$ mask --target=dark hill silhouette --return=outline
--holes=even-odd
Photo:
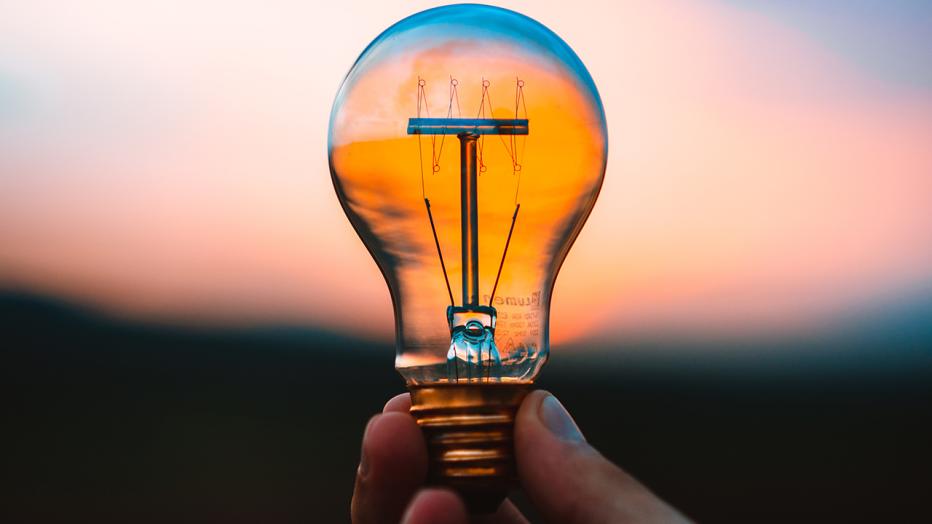
[[[404,385],[394,369],[390,341],[362,340],[318,329],[287,327],[224,330],[158,326],[118,319],[50,298],[10,292],[0,295],[0,376],[5,392],[3,490],[0,519],[5,522],[346,522],[361,431],[368,417]],[[591,442],[685,512],[706,522],[886,522],[923,520],[932,470],[930,417],[932,413],[931,330],[923,310],[931,304],[920,300],[904,307],[903,313],[854,318],[847,329],[811,340],[746,342],[735,348],[701,347],[670,343],[627,343],[623,351],[602,347],[583,353],[558,347],[539,384],[555,392],[572,411]]]

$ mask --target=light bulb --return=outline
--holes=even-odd
[[[549,315],[552,290],[559,269],[597,198],[606,165],[607,135],[603,108],[592,78],[576,54],[552,31],[524,15],[491,6],[455,5],[426,10],[396,23],[376,38],[355,62],[338,92],[330,119],[329,156],[332,179],[343,209],[383,273],[393,300],[396,331],[396,367],[412,392],[412,412],[427,434],[431,452],[430,479],[459,489],[474,510],[495,508],[514,474],[510,432],[515,410],[549,356]]]

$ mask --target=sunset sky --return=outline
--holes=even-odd
[[[609,161],[601,197],[556,282],[551,331],[554,342],[675,335],[705,337],[803,332],[831,325],[849,315],[932,290],[932,25],[932,5],[920,2],[526,2],[494,2],[539,20],[570,44],[587,66],[602,96],[608,123]],[[183,2],[133,3],[91,0],[83,2],[21,2],[5,6],[0,17],[0,287],[52,295],[126,316],[162,322],[228,326],[279,324],[317,326],[387,338],[392,330],[391,302],[382,277],[345,217],[334,194],[327,163],[327,120],[341,80],[364,47],[387,26],[437,2]]]

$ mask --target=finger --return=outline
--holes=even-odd
[[[515,437],[516,455],[521,482],[529,497],[545,518],[552,522],[583,524],[607,522],[654,522],[661,523],[688,522],[685,518],[629,475],[606,459],[587,443],[576,423],[558,400],[546,391],[535,391],[528,395],[516,415]]]
[[[391,412],[374,416],[367,426],[363,440],[360,465],[358,469],[351,507],[352,521],[357,524],[397,523],[408,501],[425,479],[427,468],[427,453],[422,433],[411,416],[403,413]]]
[[[469,524],[469,519],[464,503],[453,493],[444,489],[423,489],[415,496],[408,508],[402,520],[402,524]]]
[[[411,399],[409,393],[404,393],[397,395],[388,401],[383,408],[383,413],[394,412],[408,413],[411,406]]]
[[[473,517],[472,524],[528,524],[528,520],[523,515],[511,501],[506,499],[494,514],[490,515],[476,516]]]

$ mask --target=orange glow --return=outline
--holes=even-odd
[[[298,4],[272,9],[226,3],[161,2],[147,6],[95,0],[55,6],[55,17],[42,2],[21,2],[4,10],[0,28],[0,92],[0,283],[97,305],[119,313],[176,322],[309,324],[386,338],[393,330],[390,298],[380,274],[342,214],[327,171],[327,117],[341,78],[369,40],[387,25],[430,4],[420,1],[402,9],[385,2]],[[552,340],[556,344],[593,338],[790,331],[828,323],[849,309],[932,281],[932,96],[927,88],[874,73],[818,36],[733,5],[638,2],[560,4],[501,2],[544,22],[574,47],[599,85],[609,124],[609,164],[600,199],[560,273],[554,294]],[[444,106],[446,73],[428,76],[432,110]],[[493,101],[505,108],[513,78],[494,79]],[[460,78],[464,112],[477,105],[473,79]],[[529,104],[543,79],[527,72]],[[498,251],[507,225],[482,247]],[[487,195],[510,216],[507,196]],[[511,181],[511,174],[491,171],[485,177]],[[528,138],[528,147],[544,147],[537,135]],[[414,141],[404,141],[411,166]],[[457,227],[449,215],[440,228]]]

